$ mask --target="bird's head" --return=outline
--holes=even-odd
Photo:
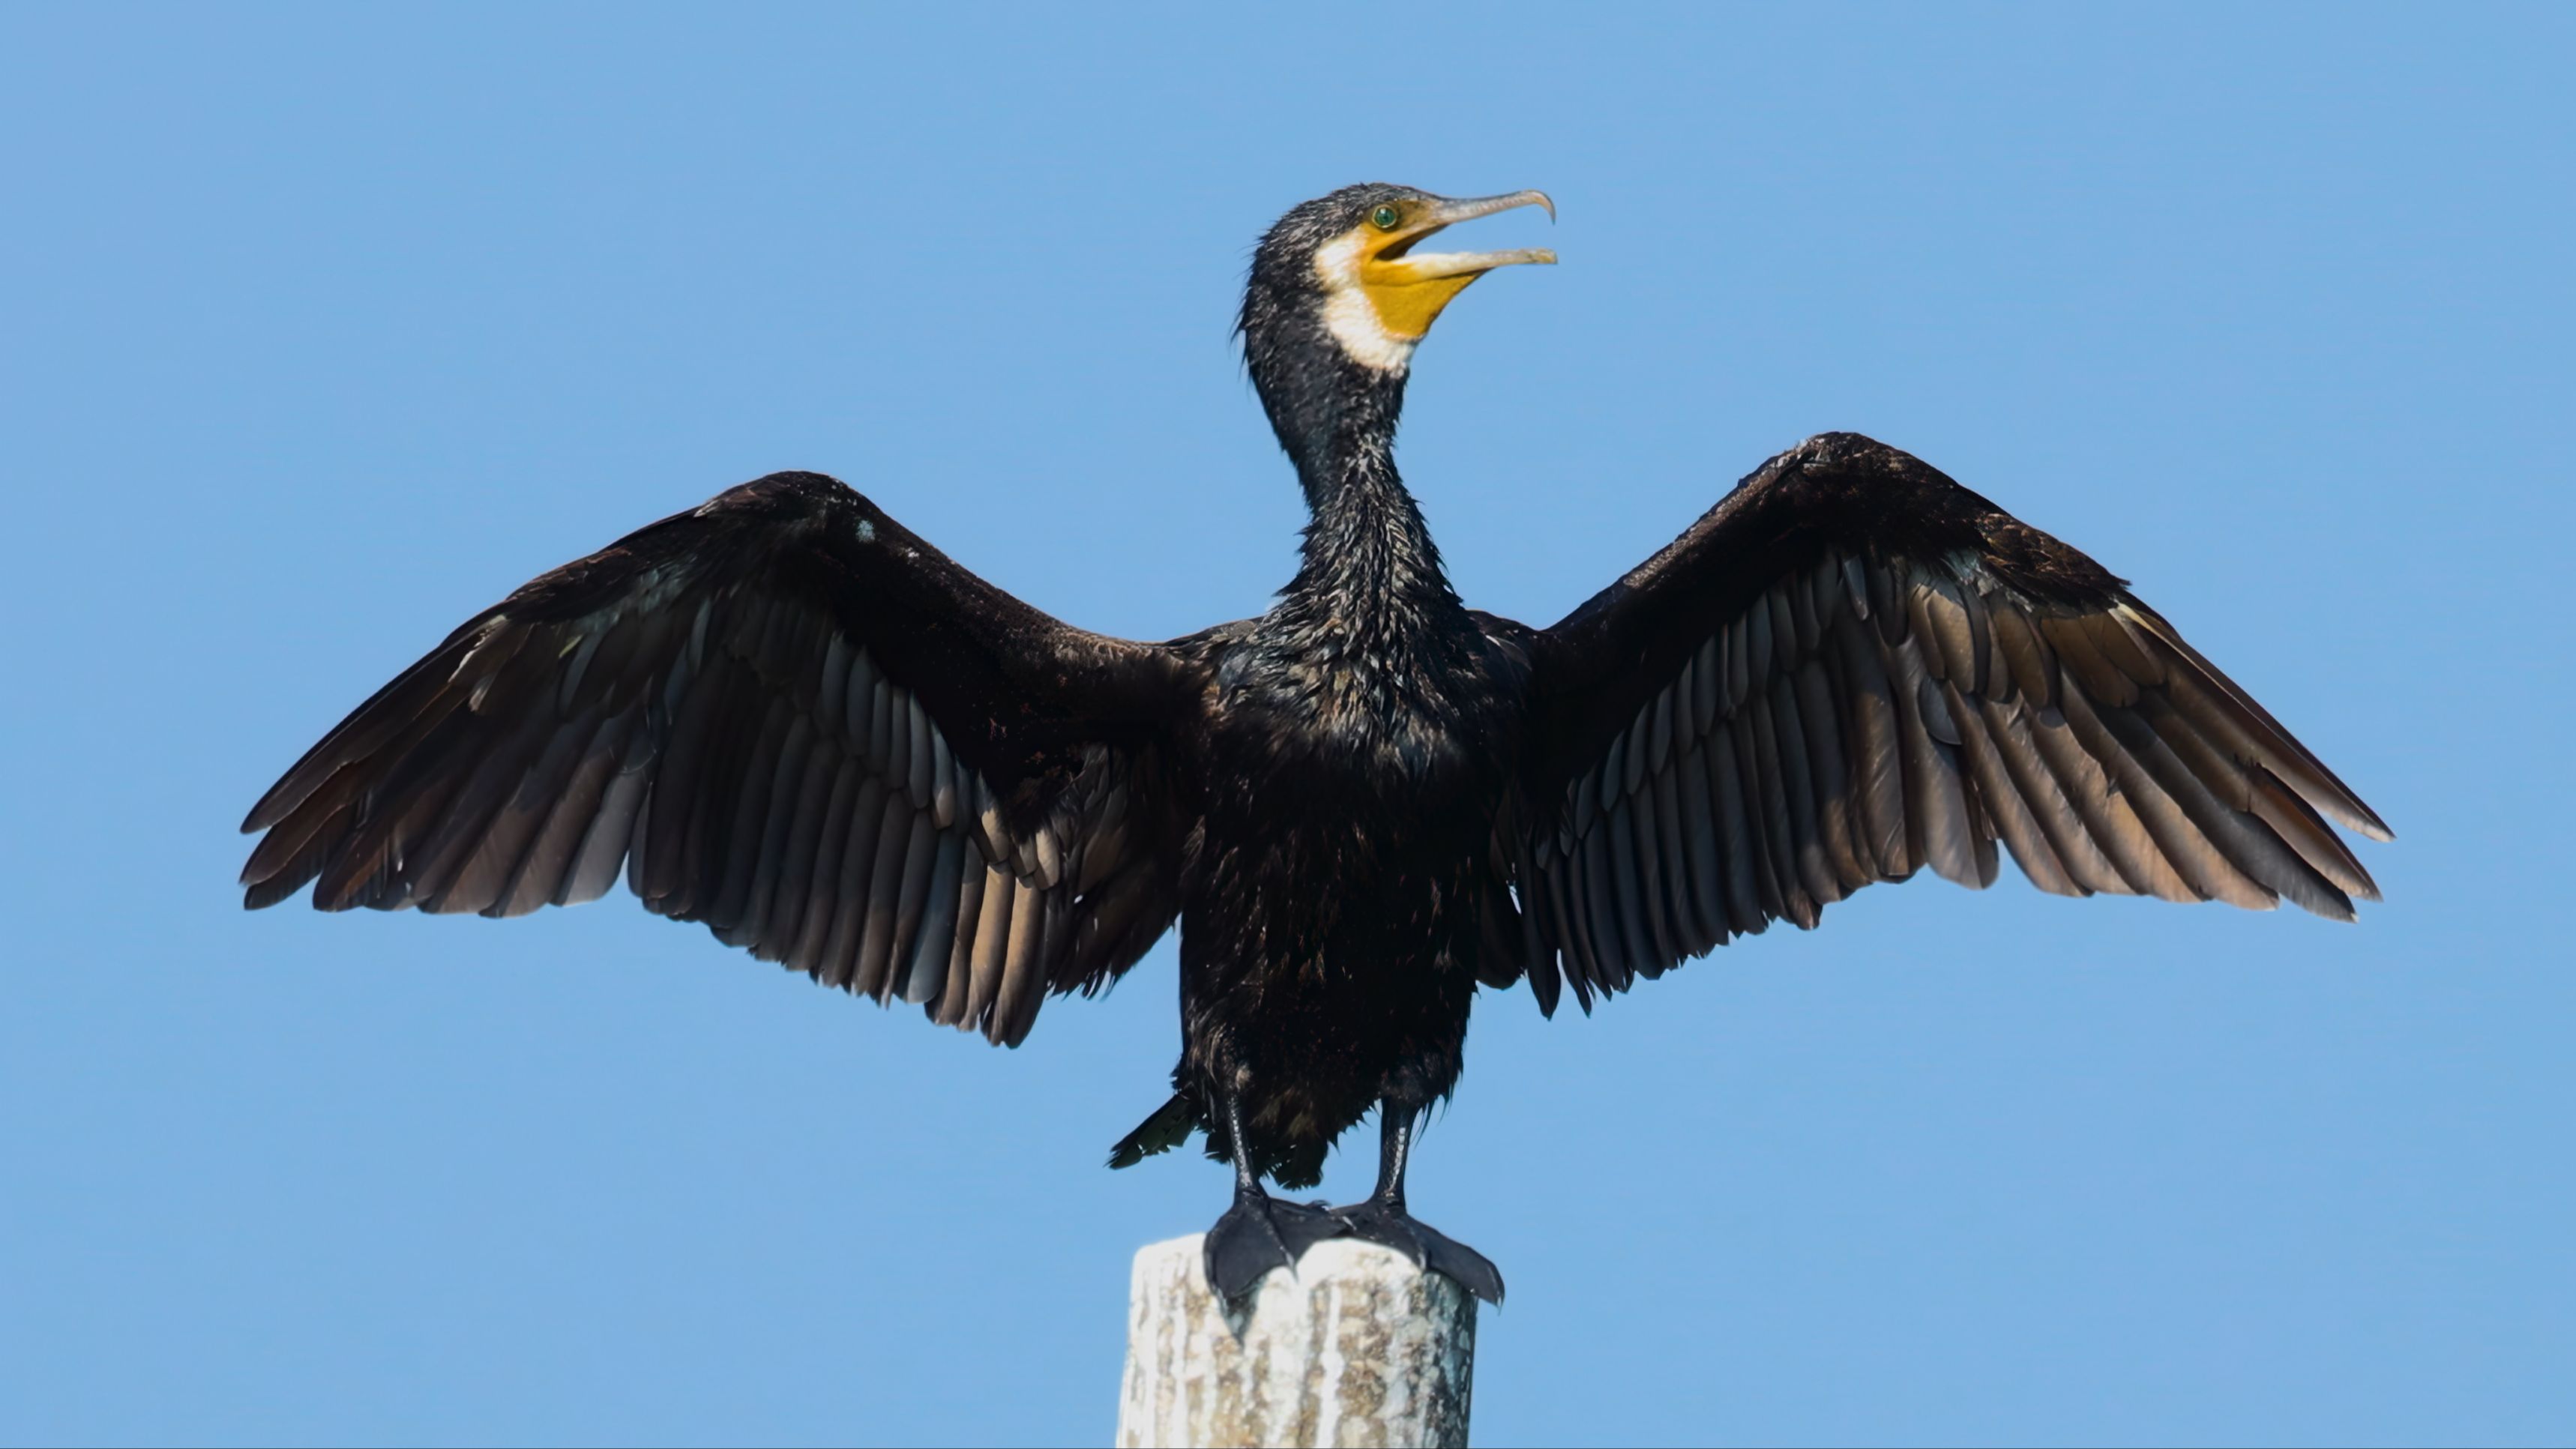
[[[1403,186],[1373,183],[1344,188],[1291,209],[1268,230],[1255,250],[1238,327],[1248,366],[1281,435],[1294,454],[1319,402],[1355,373],[1400,382],[1416,347],[1445,306],[1477,278],[1500,266],[1556,261],[1548,248],[1465,253],[1420,251],[1417,245],[1452,224],[1532,204],[1554,214],[1552,201],[1538,190],[1474,199],[1451,199]]]

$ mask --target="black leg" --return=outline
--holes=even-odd
[[[1504,1290],[1500,1273],[1488,1258],[1412,1218],[1406,1206],[1405,1179],[1419,1109],[1391,1100],[1381,1101],[1381,1155],[1377,1186],[1367,1202],[1329,1211],[1343,1234],[1387,1246],[1406,1254],[1426,1270],[1443,1273],[1484,1301],[1500,1304]]]
[[[1404,1183],[1418,1112],[1384,1101],[1381,1105],[1381,1149],[1378,1179],[1372,1196],[1374,1201],[1399,1213],[1406,1211]]]
[[[1235,1171],[1234,1201],[1202,1240],[1204,1269],[1210,1285],[1231,1304],[1247,1302],[1263,1277],[1275,1269],[1293,1269],[1298,1258],[1314,1243],[1340,1234],[1340,1222],[1327,1211],[1274,1198],[1266,1193],[1251,1162],[1239,1100],[1229,1092],[1223,1105]]]

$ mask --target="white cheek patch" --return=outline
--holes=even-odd
[[[1417,341],[1390,333],[1368,296],[1360,276],[1360,233],[1353,232],[1317,250],[1314,265],[1317,276],[1325,291],[1324,320],[1336,341],[1351,359],[1379,371],[1400,372],[1406,369]]]

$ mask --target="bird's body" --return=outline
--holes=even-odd
[[[1209,640],[1210,704],[1201,835],[1184,858],[1182,1099],[1196,1080],[1238,1080],[1248,1088],[1247,1147],[1255,1165],[1291,1187],[1315,1182],[1330,1141],[1383,1098],[1429,1103],[1455,1084],[1480,955],[1480,923],[1508,905],[1508,884],[1485,851],[1516,753],[1523,671],[1450,592],[1412,503],[1393,488],[1347,504],[1309,541],[1309,564],[1267,616]],[[1216,1121],[1211,1147],[1226,1147],[1226,1124]]]
[[[510,914],[601,895],[621,875],[648,906],[826,981],[1016,1045],[1048,993],[1100,989],[1178,921],[1183,1049],[1171,1099],[1114,1150],[1119,1166],[1201,1132],[1235,1168],[1236,1200],[1208,1238],[1211,1279],[1236,1294],[1319,1238],[1353,1234],[1398,1246],[1496,1299],[1493,1265],[1409,1217],[1402,1187],[1415,1121],[1456,1086],[1475,993],[1527,980],[1542,1009],[1615,993],[1775,919],[1813,927],[1826,903],[1923,868],[1977,887],[1996,878],[2000,843],[2043,890],[2301,906],[2344,919],[2376,888],[2323,816],[2384,840],[2387,828],[2274,720],[2100,566],[1904,454],[1853,434],[1824,434],[1766,463],[1666,549],[1547,630],[1468,610],[1452,589],[1392,454],[1411,351],[1444,304],[1482,272],[1549,253],[1415,254],[1414,243],[1452,223],[1544,197],[1461,202],[1379,185],[1346,189],[1289,212],[1257,250],[1241,319],[1249,371],[1313,511],[1300,570],[1267,614],[1159,645],[1072,630],[961,569],[849,488],[816,474],[772,474],[533,582],[466,624],[327,735],[254,808],[244,828],[267,831],[244,873],[254,907],[313,882],[316,904]],[[1311,1185],[1335,1139],[1375,1107],[1382,1120],[1379,1188],[1362,1204],[1319,1210],[1268,1198],[1260,1181]]]

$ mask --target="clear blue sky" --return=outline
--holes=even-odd
[[[466,615],[539,570],[768,469],[829,470],[998,583],[1079,624],[1155,638],[1258,612],[1291,568],[1300,507],[1227,341],[1248,243],[1290,203],[1361,178],[1466,194],[1544,186],[1562,210],[1480,223],[1480,244],[1557,246],[1563,266],[1497,275],[1454,307],[1418,360],[1401,458],[1470,602],[1544,624],[1664,542],[1766,455],[1820,429],[1860,429],[1916,452],[2121,572],[2339,769],[2400,833],[2365,855],[2390,897],[2355,926],[2221,909],[1891,886],[1553,1023],[1522,992],[1481,998],[1462,1093],[1426,1138],[1415,1206],[1504,1265],[1512,1298],[1483,1325],[1475,1418],[1481,1441],[2560,1441],[2576,1436],[2576,984],[2555,899],[2569,873],[2571,164],[2570,11],[2053,7],[1642,14],[1484,3],[1098,21],[821,9],[707,20],[621,6],[0,11],[0,473],[7,502],[0,862],[0,1437],[19,1440],[1100,1442],[1111,1424],[1130,1251],[1211,1221],[1227,1179],[1193,1156],[1107,1173],[1104,1149],[1159,1100],[1177,1040],[1168,944],[1104,1002],[1055,1002],[1017,1053],[849,1001],[612,900],[513,922],[238,909],[239,815],[320,730]],[[1364,1139],[1327,1187],[1366,1188]]]

